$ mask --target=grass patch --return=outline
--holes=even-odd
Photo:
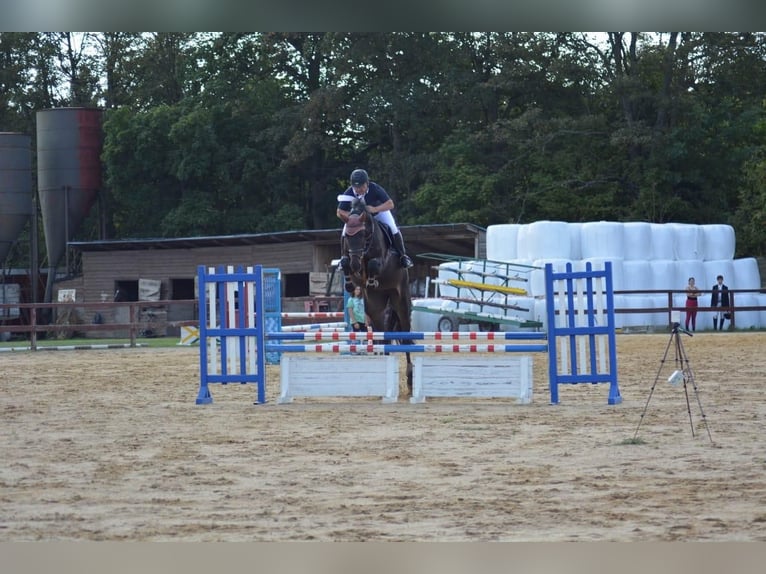
[[[626,445],[641,445],[648,444],[642,438],[638,437],[634,437],[634,438],[625,439],[619,444]]]
[[[75,346],[104,345],[126,345],[130,343],[130,339],[120,338],[97,339],[95,338],[74,338],[70,339],[38,339],[36,347]],[[157,348],[166,348],[178,346],[179,337],[136,338],[136,344],[142,347]],[[0,348],[23,347],[27,347],[31,344],[29,340],[11,340],[13,341],[0,342]]]

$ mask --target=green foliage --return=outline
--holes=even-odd
[[[740,256],[765,253],[766,116],[762,97],[766,90],[766,35],[762,33],[615,33],[592,35],[573,33],[324,33],[105,33],[88,35],[90,49],[79,52],[68,33],[0,33],[0,130],[34,130],[35,109],[96,102],[107,107],[103,158],[108,236],[113,238],[229,234],[337,226],[335,195],[345,187],[350,170],[361,165],[393,195],[400,224],[466,222],[482,225],[545,219],[575,221],[606,219],[734,224]]]

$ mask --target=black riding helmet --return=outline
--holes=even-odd
[[[351,174],[350,178],[350,182],[352,186],[359,186],[369,182],[369,177],[367,173],[364,169],[355,169]]]

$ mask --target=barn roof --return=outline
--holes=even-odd
[[[187,249],[207,247],[222,247],[238,245],[264,245],[295,242],[307,242],[315,244],[333,244],[339,241],[340,228],[316,230],[303,230],[249,234],[176,238],[149,238],[76,242],[69,242],[69,246],[82,252],[175,249]],[[469,223],[449,223],[443,224],[401,226],[409,252],[414,254],[428,252],[454,253],[458,255],[474,253],[476,239],[486,232],[485,228]]]

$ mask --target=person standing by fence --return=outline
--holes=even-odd
[[[696,330],[696,321],[698,302],[698,298],[702,292],[697,288],[694,277],[689,277],[686,289],[686,296],[687,296],[685,305],[686,309],[685,329],[688,331],[691,323],[692,331]]]
[[[724,279],[722,275],[717,275],[717,282],[712,288],[711,303],[710,307],[716,307],[720,309],[714,316],[713,322],[714,326],[714,330],[723,330],[724,320],[731,317],[728,311],[724,310],[729,307],[730,307],[729,290],[728,286],[723,283]]]
[[[348,322],[354,332],[362,332],[367,330],[367,321],[364,300],[362,294],[362,290],[360,286],[356,286],[353,295],[349,297],[347,305],[348,315]]]

